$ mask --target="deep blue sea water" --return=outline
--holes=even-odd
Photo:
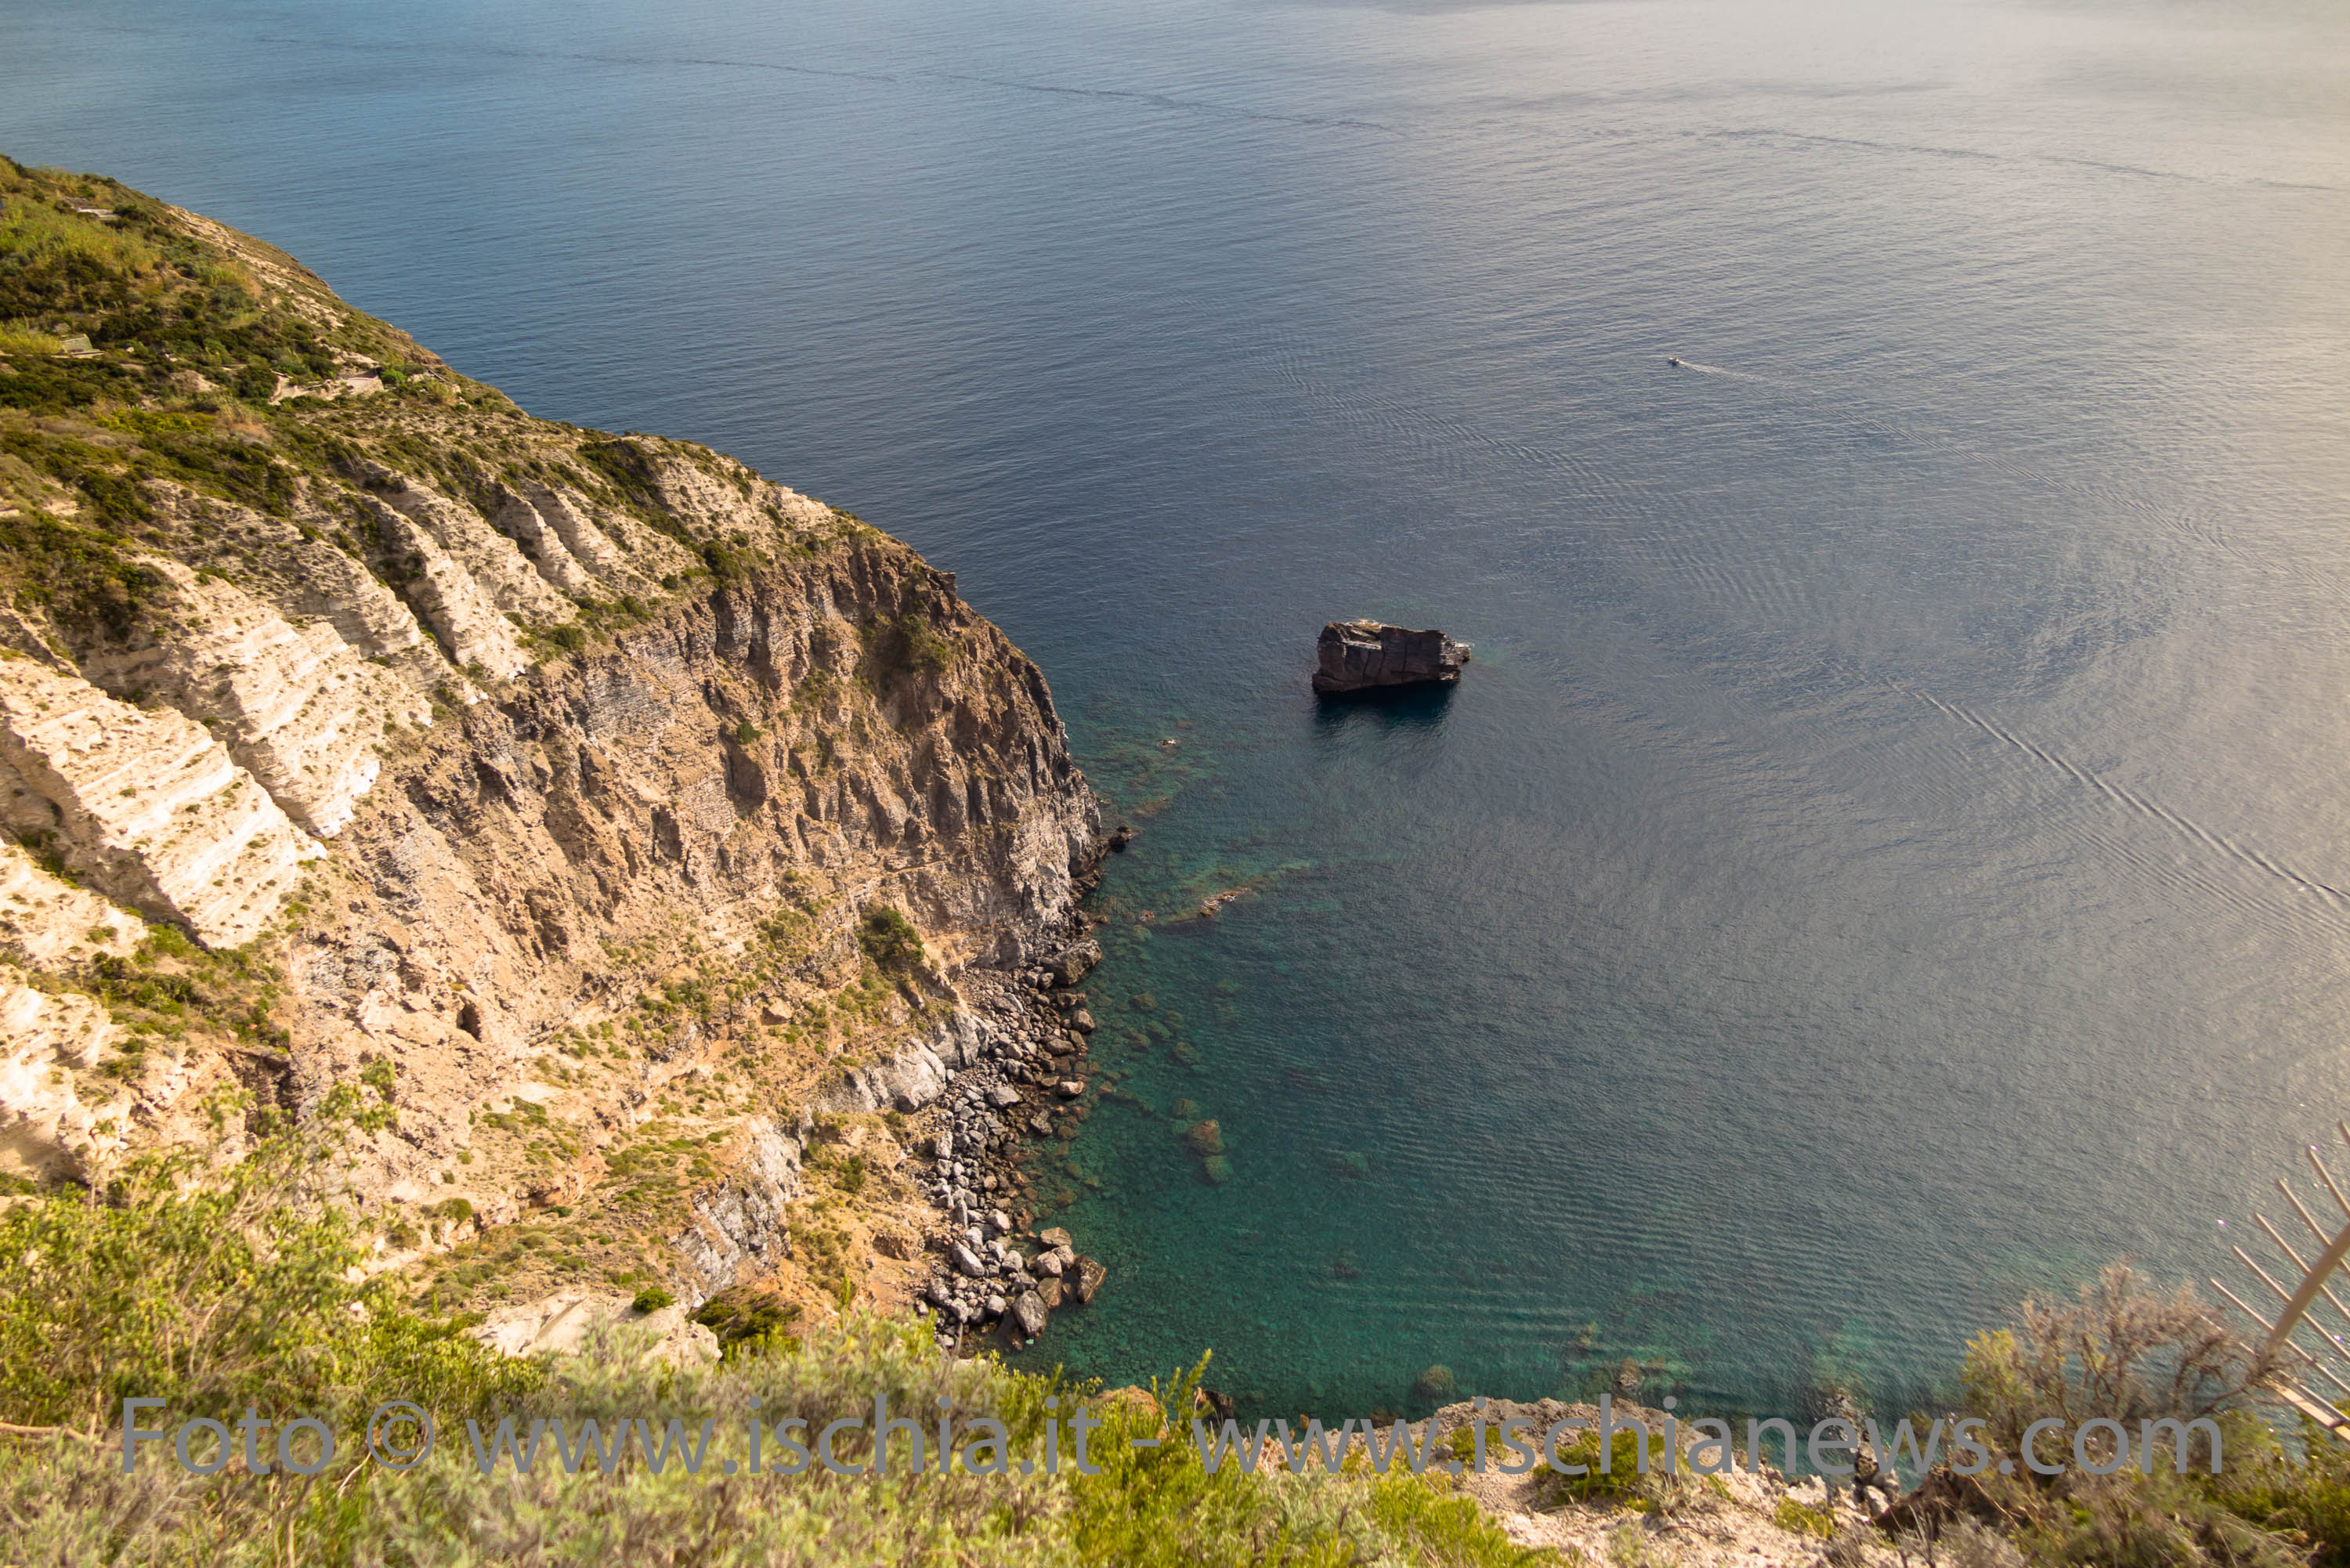
[[[2004,1303],[2127,1252],[2174,1276],[2220,1271],[2219,1234],[2350,1100],[2350,12],[2335,4],[1277,3],[1274,0],[304,5],[20,0],[0,10],[0,151],[106,172],[265,236],[540,415],[704,440],[913,541],[1047,669],[1095,784],[1146,831],[1099,895],[1110,958],[1091,982],[1103,1058],[1130,1075],[1076,1144],[1066,1219],[1115,1274],[1035,1352],[1121,1382],[1216,1348],[1215,1382],[1276,1408],[1395,1406],[1430,1363],[1479,1392],[1538,1396],[1636,1356],[1701,1403],[1782,1405],[1827,1374],[1892,1388],[1939,1376]],[[1477,648],[1457,691],[1379,706],[1317,707],[1305,686],[1319,624],[1358,613],[1442,627]],[[1193,1116],[1221,1123],[1231,1179],[1215,1186],[1175,1134]],[[1211,921],[1180,918],[1232,887],[1252,889]]]

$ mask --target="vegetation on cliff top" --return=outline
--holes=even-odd
[[[1533,1562],[1442,1479],[1356,1472],[1330,1480],[1206,1471],[1188,1443],[1136,1450],[1126,1440],[1161,1419],[1147,1401],[1105,1402],[1089,1449],[1102,1474],[1043,1473],[1047,1415],[1097,1389],[941,1354],[925,1328],[858,1311],[794,1336],[785,1314],[739,1303],[718,1314],[736,1352],[709,1373],[676,1374],[639,1365],[625,1329],[561,1363],[506,1360],[464,1335],[465,1321],[411,1313],[382,1282],[354,1282],[368,1228],[325,1198],[339,1144],[318,1129],[369,1127],[382,1102],[354,1091],[301,1132],[281,1127],[244,1161],[192,1187],[185,1157],[139,1159],[103,1190],[25,1198],[0,1217],[0,1508],[12,1521],[12,1560],[61,1563],[591,1563],[611,1560],[733,1563],[1440,1563],[1465,1568]],[[716,1453],[741,1459],[745,1413],[826,1423],[872,1410],[876,1396],[917,1418],[995,1417],[1009,1432],[1010,1473],[910,1476],[906,1438],[896,1438],[892,1476],[724,1475],[714,1458],[696,1474],[630,1449],[616,1473],[564,1474],[548,1447],[528,1474],[482,1474],[472,1444],[508,1418],[525,1441],[533,1420],[646,1419],[692,1433],[714,1420]],[[201,1416],[239,1433],[248,1409],[267,1423],[252,1466],[236,1451],[214,1476],[186,1474],[162,1442],[121,1473],[121,1399],[162,1397],[140,1424],[168,1433]],[[364,1435],[374,1407],[400,1397],[431,1411],[438,1437],[424,1462],[403,1473],[366,1458]],[[317,1417],[338,1435],[337,1454],[314,1476],[275,1464],[276,1430],[299,1415]],[[1168,1380],[1170,1407],[1188,1410],[1197,1374]],[[871,1445],[852,1434],[836,1452],[861,1462]],[[319,1457],[314,1434],[290,1450],[306,1466]],[[190,1454],[209,1464],[213,1439],[200,1436]]]
[[[241,562],[232,541],[176,535],[153,484],[243,505],[340,545],[397,587],[400,562],[380,555],[360,495],[384,469],[418,476],[490,515],[502,483],[561,484],[642,524],[681,553],[648,568],[643,589],[576,593],[576,615],[523,631],[545,651],[577,651],[591,637],[648,619],[653,598],[702,583],[730,583],[785,552],[878,536],[847,513],[826,513],[815,526],[766,505],[775,531],[767,542],[709,534],[681,518],[653,459],[680,459],[749,499],[761,483],[749,468],[691,443],[587,431],[529,418],[493,388],[460,375],[399,329],[348,306],[316,275],[275,248],[101,177],[29,168],[0,157],[0,595],[65,625],[119,639],[139,628],[161,584],[138,557],[151,551],[234,567]],[[936,669],[950,656],[920,626],[885,628],[885,641],[900,660]]]

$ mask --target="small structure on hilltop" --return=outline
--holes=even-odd
[[[1456,682],[1471,656],[1471,646],[1452,639],[1438,629],[1416,630],[1365,619],[1330,623],[1324,628],[1317,641],[1318,666],[1312,683],[1316,693],[1336,695],[1410,685]]]

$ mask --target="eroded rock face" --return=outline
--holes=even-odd
[[[694,1222],[671,1241],[710,1294],[758,1275],[791,1253],[786,1223],[787,1206],[799,1193],[803,1142],[763,1118],[754,1118],[743,1127],[746,1147],[728,1177],[714,1189],[694,1195],[691,1202]]]
[[[294,886],[302,863],[323,854],[212,733],[177,711],[140,709],[114,700],[90,683],[19,657],[0,660],[0,815],[18,836],[54,845],[62,858],[109,897],[154,918],[181,923],[209,946],[239,946],[261,933]]]
[[[303,1119],[342,1090],[381,1114],[337,1172],[380,1233],[376,1266],[408,1269],[531,1219],[545,1281],[655,1275],[681,1297],[792,1267],[809,1115],[887,1124],[935,1102],[954,1075],[1014,1070],[957,988],[978,967],[1035,972],[1069,950],[1100,824],[1041,672],[914,553],[855,518],[693,444],[538,422],[383,324],[368,322],[281,254],[176,210],[172,220],[255,282],[255,304],[323,333],[339,373],[260,410],[189,371],[155,381],[153,432],[110,431],[102,473],[37,441],[0,477],[0,510],[38,513],[53,557],[10,559],[0,630],[0,949],[38,982],[0,991],[0,1166],[87,1179],[116,1156],[177,1137],[234,1159],[245,1130],[198,1114],[218,1088]],[[837,1261],[853,1237],[806,1251]],[[487,1295],[477,1267],[454,1286]]]
[[[168,636],[144,635],[130,648],[106,649],[83,661],[82,673],[116,695],[136,692],[211,722],[214,732],[293,820],[314,835],[329,837],[343,828],[380,773],[379,747],[388,728],[431,723],[429,702],[387,669],[371,662],[323,619],[296,628],[274,608],[217,576],[202,579],[177,563],[159,562],[153,567],[172,584],[178,623]]]
[[[17,843],[0,836],[0,949],[37,968],[48,968],[98,952],[120,953],[134,942],[140,922],[123,918],[120,910],[107,899],[49,874]]]
[[[133,1128],[119,1094],[92,1102],[83,1097],[81,1075],[65,1069],[94,1067],[112,1030],[103,1009],[87,997],[47,994],[11,981],[0,981],[0,1173],[39,1179],[82,1176],[93,1159],[123,1147]]]
[[[685,1305],[676,1303],[649,1314],[635,1314],[629,1297],[605,1292],[573,1289],[526,1303],[495,1309],[474,1331],[474,1336],[507,1355],[518,1357],[539,1354],[571,1355],[582,1351],[597,1330],[614,1324],[636,1332],[642,1362],[657,1362],[681,1369],[713,1365],[720,1357],[720,1345],[712,1330],[689,1320]]]
[[[1365,619],[1326,624],[1317,641],[1318,667],[1311,681],[1316,693],[1337,694],[1417,684],[1457,682],[1471,649],[1438,630],[1414,630]]]

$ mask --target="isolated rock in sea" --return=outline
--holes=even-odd
[[[1415,684],[1455,682],[1471,656],[1470,646],[1451,639],[1440,630],[1416,630],[1367,620],[1329,623],[1321,632],[1317,644],[1318,667],[1312,682],[1315,692],[1336,694]]]
[[[1074,1274],[1073,1290],[1079,1303],[1089,1303],[1107,1278],[1107,1266],[1100,1262],[1088,1256],[1080,1255],[1075,1260],[1072,1271]]]
[[[1202,1157],[1210,1157],[1223,1154],[1225,1147],[1219,1123],[1211,1118],[1193,1124],[1185,1133],[1185,1141],[1193,1152]]]

